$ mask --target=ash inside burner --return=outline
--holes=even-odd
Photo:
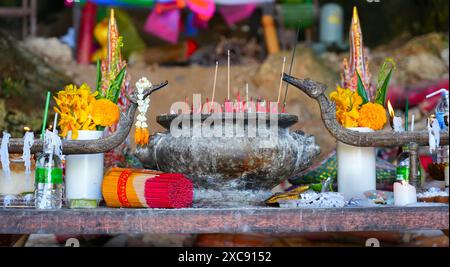
[[[219,191],[210,189],[199,188],[194,190],[193,208],[202,208],[206,207],[215,208],[238,208],[265,207],[264,200],[270,197],[273,194],[269,191],[263,190],[223,190]]]

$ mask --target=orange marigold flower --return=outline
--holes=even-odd
[[[374,130],[379,130],[383,129],[387,121],[386,111],[384,107],[382,105],[375,103],[371,103],[369,102],[362,106],[360,110],[360,115],[358,121],[359,128],[360,127],[366,127],[370,128]]]
[[[143,146],[148,144],[149,134],[149,132],[147,128],[143,128],[137,127],[135,130],[135,143],[140,146]]]
[[[102,126],[111,126],[118,122],[120,114],[118,106],[111,101],[107,99],[99,99],[93,103],[92,114],[91,112],[92,119],[95,123],[96,124]]]

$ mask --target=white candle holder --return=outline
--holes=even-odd
[[[90,154],[70,155],[66,156],[66,160],[65,193],[67,202],[71,208],[95,208],[102,199],[102,195],[101,188],[103,179],[104,157],[104,153],[99,153],[97,154]],[[103,134],[103,131],[88,131],[80,130],[77,140],[96,140],[101,138]],[[71,139],[71,132],[69,132],[68,139]],[[86,205],[87,202],[90,205]]]
[[[356,197],[364,197],[363,192],[371,190],[376,190],[376,153],[374,147],[363,147],[351,146],[339,141],[337,143],[337,165],[338,169],[337,173],[338,185],[338,189],[339,193],[343,194],[346,200]],[[369,128],[364,128],[347,128],[350,130],[361,132],[373,132],[373,130]]]
[[[417,203],[417,195],[416,188],[408,183],[404,181],[400,182],[402,183],[398,182],[394,183],[394,205],[399,206],[403,206]]]

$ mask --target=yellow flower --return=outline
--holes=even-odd
[[[74,84],[68,85],[62,90],[58,92],[56,97],[54,97],[57,105],[54,109],[60,116],[59,124],[61,131],[60,135],[64,137],[67,136],[68,132],[72,130],[72,139],[77,139],[78,135],[78,130],[95,130],[96,125],[91,118],[91,114],[94,102],[96,101],[95,97],[97,93],[91,93],[91,89],[85,84],[81,85],[78,89]]]
[[[381,105],[376,103],[371,103],[369,102],[362,106],[360,110],[360,115],[358,121],[358,126],[361,127],[366,127],[370,128],[374,130],[379,130],[383,129],[387,121],[386,112],[385,108]]]
[[[363,102],[361,97],[357,93],[352,91],[349,89],[342,88],[338,86],[336,91],[331,93],[330,97],[336,104],[336,118],[341,125],[345,127],[358,127],[358,120],[360,115],[359,112],[359,107]]]
[[[118,122],[120,113],[119,110],[118,106],[111,101],[106,99],[101,99],[94,102],[91,115],[93,120],[95,124],[102,126],[111,126]]]

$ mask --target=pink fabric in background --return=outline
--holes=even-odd
[[[177,44],[180,28],[180,10],[176,9],[172,10],[159,14],[154,9],[147,19],[144,28],[145,31],[173,44]]]
[[[245,5],[232,5],[220,6],[219,10],[228,26],[234,25],[234,24],[251,16],[257,5],[253,4],[247,4]]]
[[[427,82],[420,84],[412,86],[402,86],[394,85],[389,87],[387,99],[389,99],[394,108],[404,109],[406,100],[408,96],[410,108],[419,105],[422,110],[426,112],[431,112],[435,108],[437,104],[440,100],[440,95],[433,97],[429,99],[426,99],[426,95],[436,91],[442,88],[449,89],[449,79],[448,78],[437,81]]]

